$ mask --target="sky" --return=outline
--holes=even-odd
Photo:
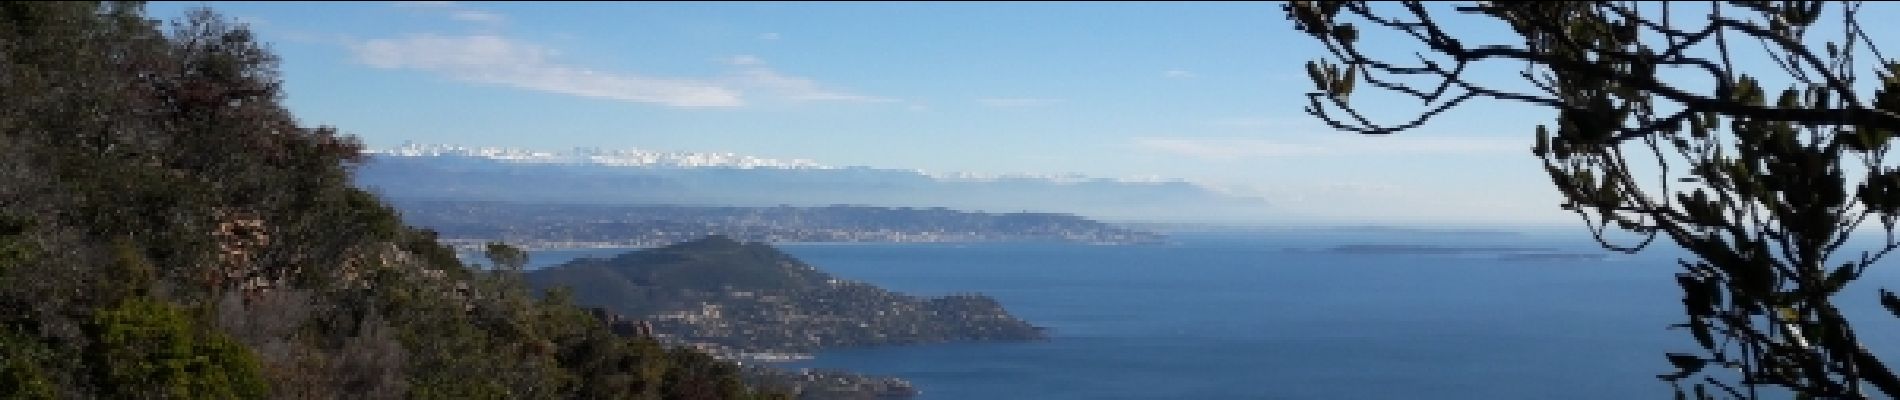
[[[1312,87],[1303,65],[1325,53],[1316,41],[1295,31],[1277,3],[1189,2],[1043,3],[750,2],[733,3],[155,2],[146,7],[154,18],[172,18],[203,5],[250,25],[281,57],[287,104],[306,125],[333,125],[379,149],[410,142],[555,150],[590,147],[736,153],[773,158],[804,158],[830,165],[984,173],[1080,174],[1097,177],[1182,179],[1229,193],[1261,197],[1288,221],[1553,224],[1576,223],[1530,150],[1534,126],[1555,116],[1548,110],[1501,102],[1481,102],[1449,112],[1423,128],[1391,136],[1362,136],[1334,131],[1301,110]],[[1415,114],[1418,103],[1390,100],[1363,104],[1373,110]]]

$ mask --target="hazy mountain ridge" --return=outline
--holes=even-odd
[[[797,169],[803,168],[820,169],[834,168],[805,159],[782,160],[730,153],[674,152],[657,151],[633,148],[625,149],[578,148],[569,151],[552,151],[499,147],[475,147],[406,143],[399,148],[367,151],[365,153],[404,157],[462,157],[479,158],[514,163],[595,165],[637,167],[668,167],[683,168],[706,167]]]
[[[818,206],[844,204],[892,207],[944,207],[966,211],[1071,213],[1093,218],[1156,220],[1242,218],[1260,218],[1271,211],[1263,199],[1230,195],[1188,182],[1089,179],[1073,176],[984,176],[964,174],[931,175],[920,171],[863,167],[835,167],[724,154],[714,157],[676,156],[674,160],[696,160],[704,162],[644,162],[665,157],[629,156],[603,161],[552,153],[495,150],[491,156],[480,152],[374,152],[358,172],[358,182],[391,199],[420,200],[447,199],[565,204],[676,204],[730,206]]]

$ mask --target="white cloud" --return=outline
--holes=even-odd
[[[761,90],[790,101],[835,101],[877,103],[897,102],[897,99],[853,93],[827,88],[812,79],[787,75],[770,68],[765,62],[757,57],[748,55],[740,55],[730,58],[727,63],[739,68],[728,80],[734,85]]]
[[[1340,135],[1301,140],[1246,138],[1145,137],[1134,139],[1133,145],[1151,151],[1194,158],[1222,161],[1252,158],[1426,154],[1454,155],[1527,153],[1530,145],[1521,138],[1431,137],[1400,137],[1396,136],[1365,137]]]
[[[1172,69],[1163,72],[1162,76],[1166,78],[1177,79],[1184,79],[1197,77],[1197,75],[1189,71],[1178,69]]]
[[[875,103],[898,102],[896,99],[848,92],[830,88],[811,79],[784,74],[769,67],[764,60],[748,55],[733,56],[724,62],[734,69],[722,75],[706,78],[653,77],[630,73],[613,72],[560,64],[554,60],[555,50],[494,35],[452,36],[424,34],[394,39],[377,39],[352,43],[351,47],[358,62],[375,68],[416,70],[441,74],[454,79],[578,96],[680,107],[735,107],[747,104],[746,95],[752,93],[793,102],[828,101]]]
[[[727,64],[738,66],[753,66],[764,65],[763,60],[755,56],[749,55],[737,55],[731,57],[726,60]]]
[[[768,32],[766,33],[761,33],[756,37],[760,40],[773,41],[781,39],[781,34],[774,32]]]
[[[450,18],[459,21],[483,23],[500,23],[505,21],[505,17],[500,14],[492,12],[475,10],[457,10],[450,13]]]
[[[443,15],[452,20],[482,24],[494,25],[506,22],[506,17],[499,13],[469,8],[459,3],[451,1],[401,1],[393,3],[395,7],[408,9],[430,14]]]
[[[1056,104],[1063,101],[1059,99],[1043,98],[980,98],[976,100],[984,106],[1002,108],[1015,108],[1047,106]]]
[[[355,44],[353,49],[359,61],[375,68],[420,70],[443,74],[455,79],[579,96],[682,107],[731,107],[744,105],[740,92],[705,80],[648,77],[631,74],[614,73],[557,64],[547,59],[551,50],[530,44],[516,42],[499,36],[442,36],[425,34],[396,39],[374,39]]]

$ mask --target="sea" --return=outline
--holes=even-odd
[[[1055,243],[912,244],[782,244],[779,248],[831,274],[918,296],[976,292],[997,298],[1013,314],[1049,330],[1050,339],[1030,342],[982,342],[844,349],[822,352],[810,360],[781,364],[787,368],[825,368],[904,378],[918,386],[923,400],[1009,399],[1671,399],[1673,388],[1656,376],[1674,371],[1664,354],[1698,352],[1688,331],[1668,328],[1684,321],[1676,259],[1686,253],[1664,242],[1632,255],[1607,250],[1578,229],[1504,230],[1293,229],[1172,233],[1166,245],[1098,245]],[[1889,262],[1877,266],[1838,300],[1873,351],[1900,361],[1900,321],[1878,307],[1873,289],[1900,287],[1900,274]],[[579,257],[608,256],[626,249],[546,250],[533,254],[533,266],[552,265]],[[1626,245],[1637,238],[1611,238]]]

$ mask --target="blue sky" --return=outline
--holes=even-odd
[[[288,103],[306,124],[334,125],[378,148],[414,142],[561,149],[583,146],[729,152],[779,158],[808,158],[827,164],[988,173],[1079,173],[1094,176],[1180,178],[1239,194],[1265,197],[1287,221],[1571,223],[1530,148],[1532,127],[1554,115],[1545,110],[1493,101],[1459,109],[1420,129],[1397,136],[1361,137],[1329,130],[1300,110],[1311,87],[1302,65],[1323,53],[1316,42],[1292,30],[1276,3],[448,3],[157,2],[147,6],[151,16],[168,19],[201,4],[248,23],[282,56]],[[1375,101],[1373,108],[1408,112],[1417,104]]]

